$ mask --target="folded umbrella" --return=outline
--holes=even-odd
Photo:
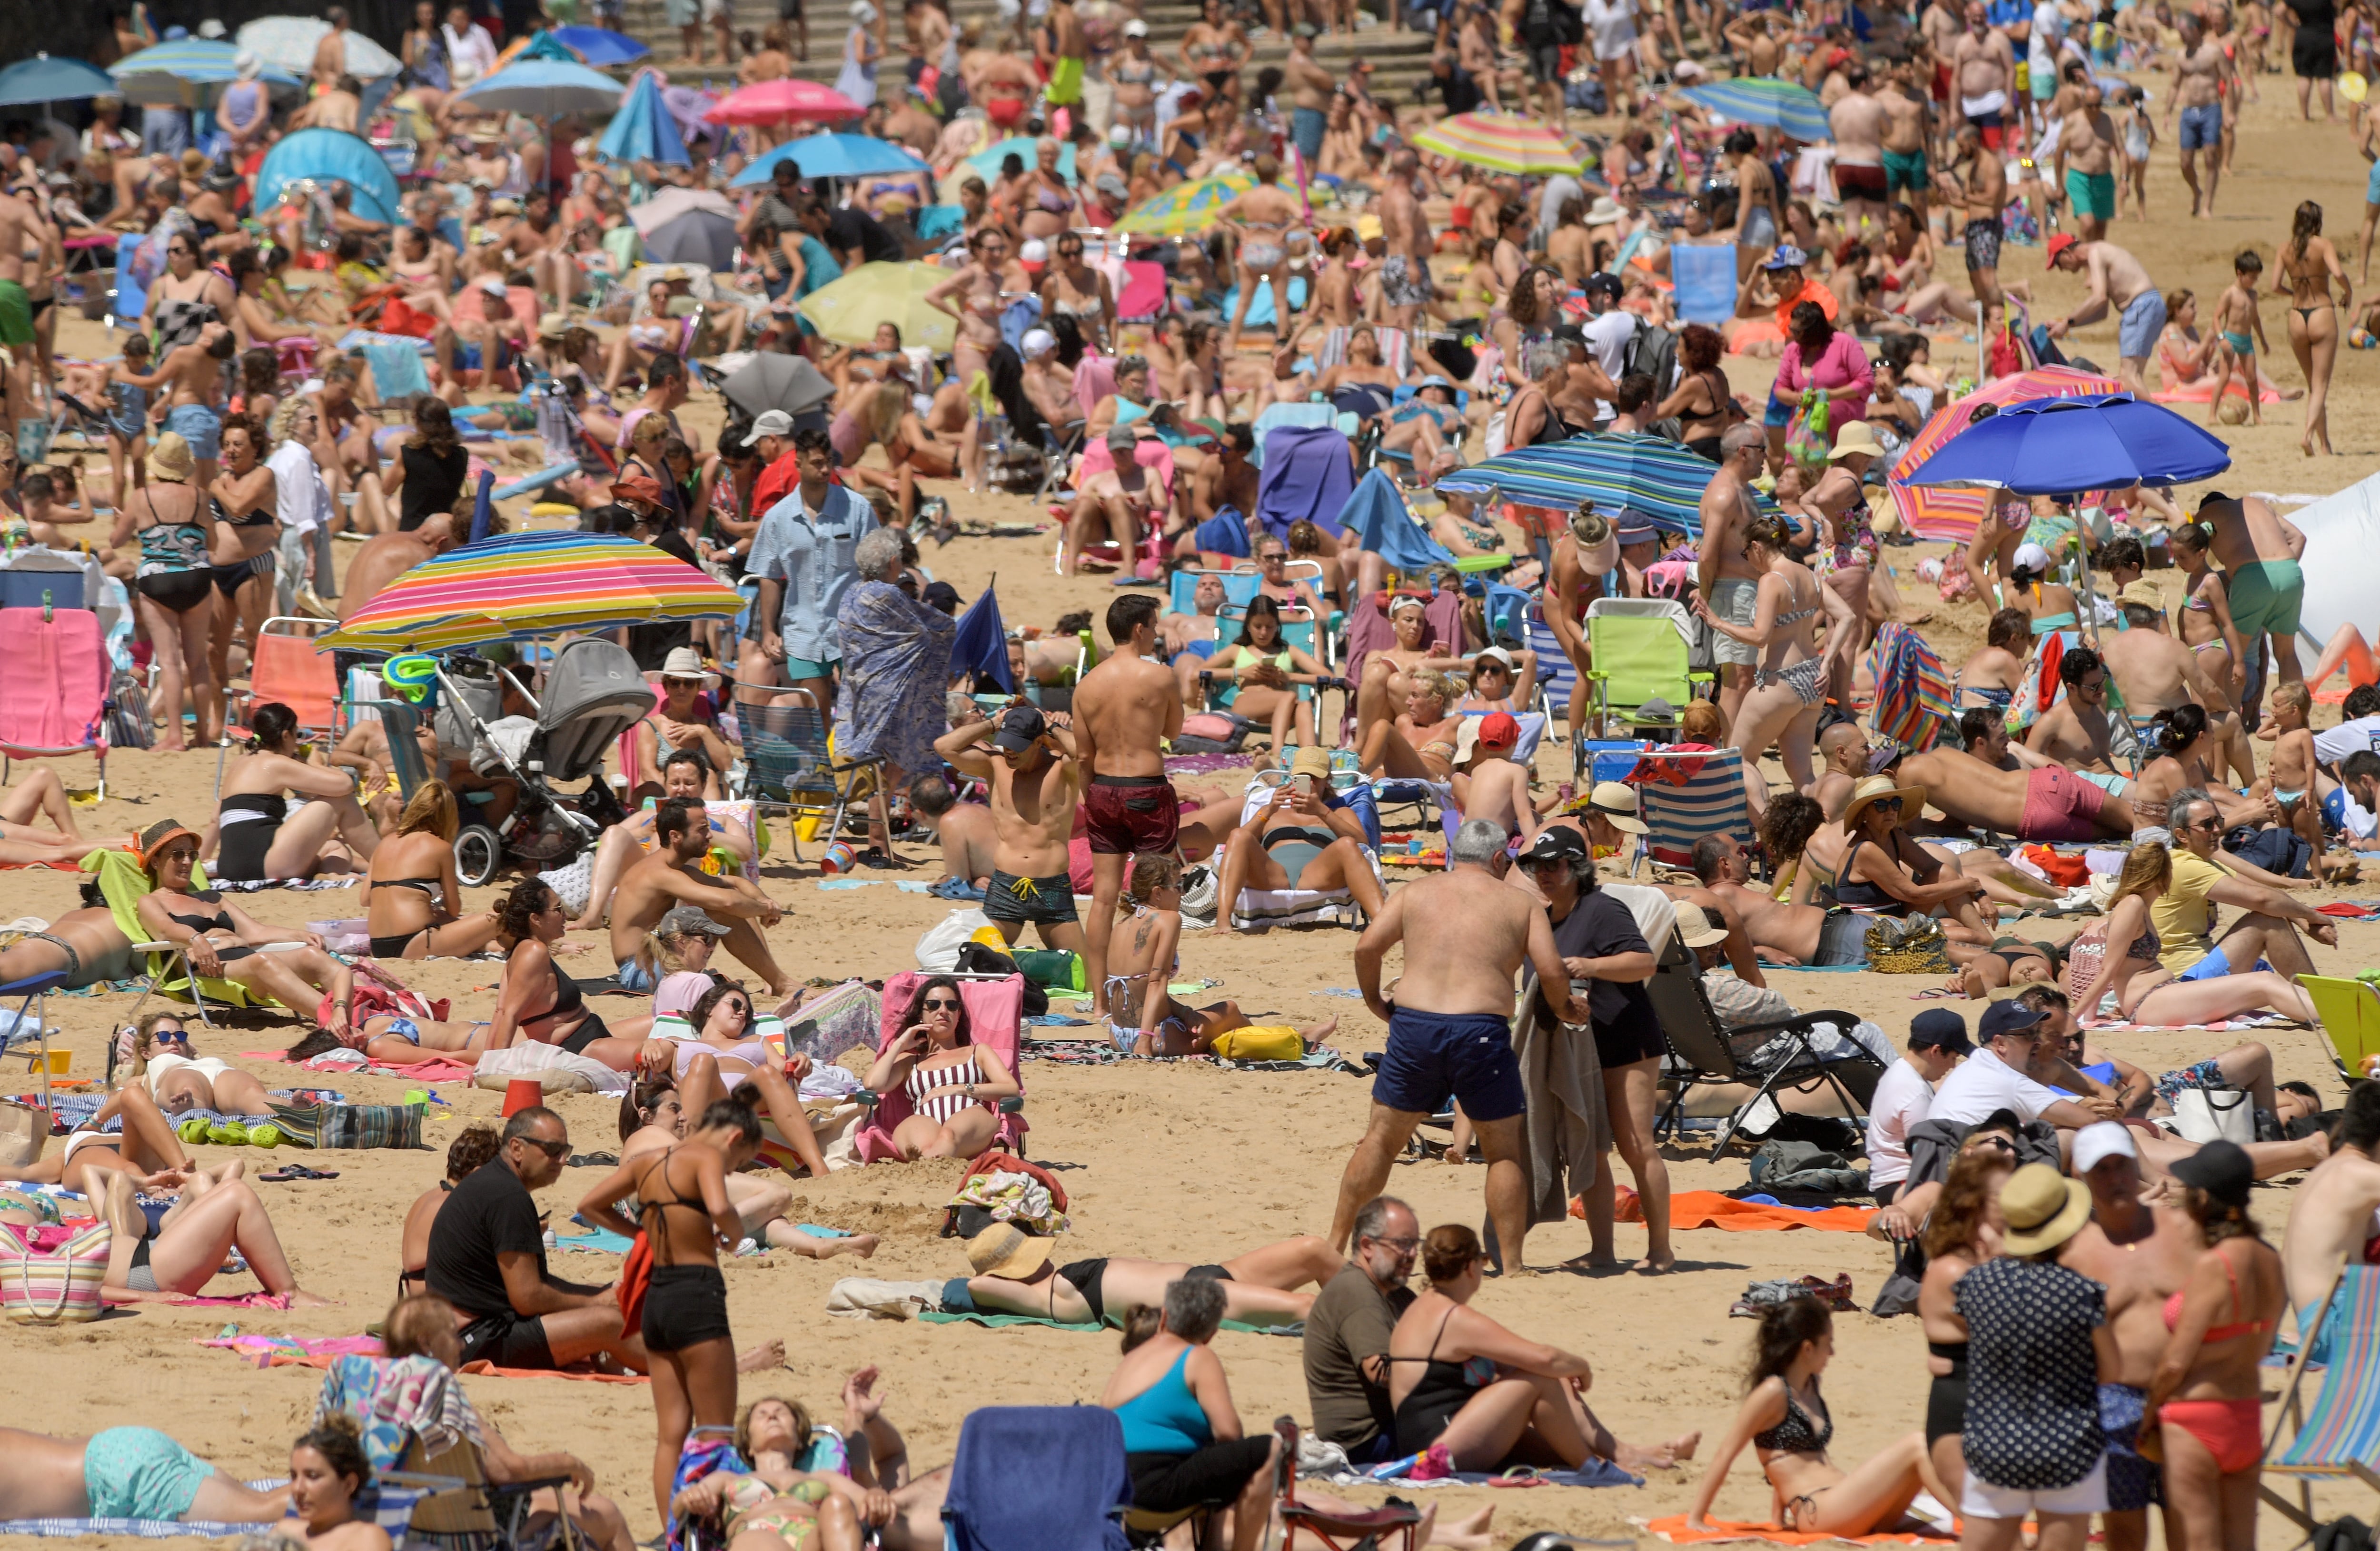
[[[2145,483],[2183,483],[2204,479],[2231,466],[2228,447],[2218,438],[2161,405],[2138,400],[2129,394],[2107,394],[2015,403],[1960,431],[1903,480],[1914,486],[1959,485],[2008,490],[2015,493],[2059,495]]]
[[[662,98],[659,75],[648,70],[638,74],[620,107],[606,128],[597,149],[602,156],[615,162],[647,161],[664,165],[688,166],[691,160],[676,123]],[[589,31],[605,38],[619,36],[601,29],[564,30]]]
[[[1007,650],[1004,624],[993,588],[988,585],[981,596],[959,616],[951,647],[949,663],[953,673],[965,670],[987,676],[1012,694],[1016,687]]]

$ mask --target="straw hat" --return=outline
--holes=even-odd
[[[173,818],[160,819],[140,833],[135,842],[135,854],[143,868],[150,867],[155,854],[176,840],[188,837],[195,844],[200,842],[200,837]]]
[[[2091,1218],[2092,1203],[2089,1189],[2082,1181],[2063,1177],[2047,1163],[2033,1163],[2014,1170],[2003,1186],[1998,1199],[2007,1225],[2002,1242],[2008,1253],[2031,1256],[2050,1250],[2070,1239]]]
[[[195,457],[184,436],[169,430],[161,435],[152,445],[145,460],[150,478],[178,483],[188,483],[195,474]]]
[[[1830,461],[1838,462],[1850,455],[1863,454],[1874,458],[1883,458],[1887,454],[1873,428],[1865,420],[1853,420],[1840,428],[1837,434],[1836,444],[1828,455]]]
[[[1690,903],[1681,902],[1676,904],[1678,939],[1686,947],[1694,949],[1715,945],[1726,940],[1728,934],[1724,927],[1713,923],[1701,907]]]
[[[1853,830],[1864,810],[1876,802],[1897,797],[1900,799],[1906,813],[1922,808],[1927,794],[1924,787],[1901,786],[1892,777],[1882,775],[1866,777],[1858,783],[1843,815],[1842,826],[1846,831]]]
[[[1049,1263],[1051,1253],[1050,1239],[1030,1234],[1014,1223],[995,1223],[966,1241],[968,1260],[976,1274],[1014,1279],[1026,1279]]]
[[[666,679],[700,679],[705,689],[716,688],[721,681],[718,673],[707,670],[699,652],[688,646],[670,649],[659,670],[646,673],[643,676],[651,684]]]
[[[1607,194],[1597,197],[1585,216],[1585,224],[1591,225],[1614,224],[1626,218],[1627,212],[1610,196]]]
[[[2162,612],[2164,608],[2164,597],[2157,586],[2141,577],[2125,586],[2118,594],[2118,601],[2122,604],[2136,604]]]
[[[1642,835],[1650,831],[1640,817],[1639,796],[1636,789],[1620,781],[1597,782],[1592,788],[1584,807],[1577,809],[1582,815],[1601,815],[1613,828],[1628,833]]]

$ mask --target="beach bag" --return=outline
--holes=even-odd
[[[2246,1090],[2184,1088],[2173,1097],[2175,1126],[2182,1139],[2203,1145],[2219,1139],[2245,1146],[2256,1140],[2252,1095]]]
[[[423,1146],[422,1128],[427,1104],[357,1106],[342,1104],[323,1105],[320,1146],[326,1149],[418,1149]]]
[[[1789,424],[1785,445],[1786,456],[1814,474],[1825,468],[1831,450],[1829,403],[1824,391],[1814,386],[1805,391]]]
[[[649,1234],[641,1227],[624,1259],[615,1295],[623,1313],[625,1330],[633,1333],[641,1331],[641,1315],[649,1290],[653,1266],[653,1254]]]
[[[105,709],[108,741],[112,747],[147,749],[153,744],[152,717],[145,689],[137,675],[120,669],[113,673]]]
[[[25,1104],[0,1101],[0,1168],[20,1168],[38,1159],[51,1129],[50,1117],[43,1111]]]
[[[0,1234],[0,1313],[15,1323],[25,1325],[58,1325],[95,1321],[102,1310],[101,1288],[108,1263],[113,1230],[103,1222],[79,1231],[51,1252],[37,1252],[13,1233]]]
[[[1180,733],[1172,740],[1172,752],[1182,755],[1238,753],[1254,725],[1251,721],[1232,712],[1218,710],[1185,715]]]
[[[1880,915],[1867,930],[1865,944],[1869,970],[1888,974],[1949,974],[1951,968],[1947,952],[1947,940],[1938,921],[1930,916],[1899,917]]]
[[[2077,1018],[2096,1016],[2096,1007],[2083,1005],[2082,999],[2098,978],[2105,960],[2107,924],[2103,918],[2086,927],[2069,943],[2065,977],[2067,992]]]
[[[1217,1057],[1227,1060],[1249,1061],[1301,1060],[1306,1053],[1302,1039],[1293,1026],[1250,1026],[1227,1031],[1212,1039],[1211,1049]]]

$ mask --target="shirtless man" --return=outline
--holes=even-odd
[[[1722,38],[1743,59],[1742,74],[1752,78],[1776,76],[1791,30],[1791,18],[1781,13],[1763,10],[1740,16],[1724,29]]]
[[[1856,721],[1843,721],[1829,725],[1817,741],[1824,766],[1807,794],[1820,804],[1828,823],[1839,823],[1858,782],[1865,778],[1871,751],[1864,732]]]
[[[2062,232],[2051,237],[2048,244],[2049,267],[2070,273],[2087,273],[2090,288],[2084,301],[2067,316],[2047,325],[2052,338],[2064,339],[2076,326],[2096,321],[2112,309],[2119,315],[2119,375],[2130,391],[2146,396],[2143,375],[2168,321],[2165,300],[2143,266],[2129,252],[2105,240],[2085,241]]]
[[[1572,999],[1572,977],[1585,962],[1564,963],[1545,911],[1533,898],[1505,883],[1507,835],[1499,825],[1472,819],[1459,828],[1450,844],[1448,870],[1423,876],[1392,894],[1359,940],[1354,954],[1357,981],[1370,1012],[1389,1024],[1388,1049],[1374,1085],[1367,1126],[1343,1173],[1330,1235],[1334,1250],[1346,1245],[1358,1207],[1381,1193],[1392,1163],[1422,1120],[1439,1111],[1450,1095],[1461,1104],[1488,1160],[1487,1212],[1505,1266],[1521,1268],[1528,1216],[1521,1128],[1524,1109],[1519,1069],[1510,1043],[1515,979],[1524,962],[1536,968],[1542,990],[1565,1023],[1585,1023],[1588,1011]],[[1381,965],[1389,948],[1402,943],[1404,964],[1394,1004],[1381,991]]]
[[[1794,903],[1760,890],[1745,887],[1751,872],[1741,843],[1730,835],[1697,842],[1693,854],[1694,870],[1704,890],[1720,905],[1724,917],[1735,922],[1755,948],[1770,950],[1770,956],[1793,963],[1818,965],[1864,963],[1867,918],[1852,914],[1831,914],[1821,905]]]
[[[1519,723],[1511,713],[1499,710],[1463,725],[1475,741],[1469,770],[1457,769],[1451,782],[1458,809],[1464,817],[1494,821],[1525,845],[1539,827],[1530,791],[1530,770],[1513,757],[1519,738]]]
[[[2035,722],[2025,742],[2028,749],[2077,771],[2114,778],[2123,775],[2116,767],[2114,722],[2107,705],[2110,674],[2098,653],[2088,648],[2077,648],[2061,657],[2058,672],[2067,694]],[[2108,789],[2120,792],[2123,782],[2118,780]]]
[[[1138,455],[1140,440],[1133,424],[1115,424],[1108,429],[1103,439],[1111,457],[1109,467],[1083,479],[1062,540],[1060,576],[1075,576],[1083,549],[1102,538],[1111,539],[1123,563],[1118,582],[1135,578],[1134,565],[1142,535],[1153,522],[1162,531],[1171,507],[1171,490]]]
[[[338,600],[340,621],[348,620],[383,587],[408,569],[456,546],[455,518],[447,513],[432,513],[416,529],[378,534],[363,541],[351,560]]]
[[[2343,1266],[2380,1265],[2380,1083],[2362,1081],[2350,1084],[2330,1157],[2315,1167],[2292,1193],[2282,1244],[2283,1268],[2291,1305],[2297,1312],[2301,1345],[2312,1339],[2312,1362],[2331,1361],[2331,1349],[2346,1323],[2334,1315],[2313,1329],[2321,1304]]]
[[[1228,594],[1220,575],[1201,572],[1194,588],[1193,609],[1190,612],[1167,612],[1160,621],[1161,648],[1173,661],[1177,685],[1187,704],[1198,672],[1204,667],[1208,659],[1187,649],[1193,642],[1212,642],[1217,638],[1218,618]]]
[[[25,252],[29,236],[39,240],[45,228],[33,206],[10,192],[0,190],[0,344],[14,352],[34,345],[37,337],[27,281]],[[202,484],[211,475],[202,476]]]
[[[654,818],[655,851],[625,871],[613,899],[610,943],[623,988],[646,991],[652,988],[636,956],[645,939],[667,911],[680,904],[695,905],[729,927],[724,940],[730,952],[762,977],[773,997],[788,996],[795,982],[777,964],[759,928],[776,925],[783,916],[783,908],[765,896],[756,885],[731,871],[713,878],[698,868],[713,842],[702,802],[674,797],[658,805]]]
[[[1939,748],[1901,757],[1893,768],[1902,784],[1925,788],[1928,803],[1957,823],[2030,840],[2083,842],[2104,837],[2129,837],[2136,825],[2129,802],[2058,764],[2022,771],[2002,770],[1962,751]]]
[[[602,930],[609,905],[622,873],[650,852],[659,802],[650,808],[640,806],[623,821],[606,829],[599,840],[589,882],[587,906],[565,927],[570,931]],[[701,749],[689,746],[674,749],[662,767],[660,802],[677,797],[702,803],[707,784],[717,785],[717,769]],[[756,847],[748,826],[723,812],[712,816],[705,808],[712,845],[731,853],[740,864],[755,856]],[[433,730],[425,726],[423,735],[434,737]],[[429,757],[437,758],[434,741]],[[375,724],[369,720],[358,726],[370,728]]]
[[[1749,423],[1730,427],[1721,436],[1721,460],[1698,501],[1701,527],[1709,539],[1701,548],[1697,566],[1699,590],[1715,615],[1730,623],[1748,626],[1754,623],[1758,580],[1749,567],[1742,531],[1757,514],[1747,486],[1761,472],[1767,448],[1764,428]],[[1712,649],[1720,673],[1719,706],[1730,728],[1750,688],[1760,649],[1715,631]],[[1572,726],[1580,726],[1581,694],[1573,689]],[[1548,610],[1549,624],[1560,616]],[[1573,660],[1583,659],[1583,644]]]
[[[936,742],[936,752],[962,773],[989,782],[994,847],[983,912],[1005,941],[1013,946],[1029,922],[1049,948],[1082,953],[1087,943],[1070,881],[1069,843],[1082,784],[1070,739],[1034,706],[1018,702],[995,718],[956,728]]]
[[[1883,103],[1868,91],[1870,74],[1865,65],[1854,61],[1843,75],[1848,89],[1828,113],[1838,148],[1834,174],[1846,219],[1856,226],[1873,222],[1880,226],[1888,195],[1883,157],[1887,111]]]
[[[2255,496],[2240,501],[2212,491],[2203,500],[2196,518],[2212,532],[2211,552],[2227,578],[2229,612],[2250,663],[2259,663],[2258,637],[2269,637],[2271,663],[2279,682],[2303,682],[2296,642],[2305,587],[2300,562],[2306,544],[2304,533]],[[2265,688],[2261,664],[2252,670],[2240,703],[2247,728],[2254,730]]]
[[[990,809],[983,804],[957,801],[948,782],[939,774],[919,775],[909,786],[911,810],[940,843],[947,880],[954,880],[980,891],[988,888],[994,866],[997,829]]]
[[[346,73],[348,14],[343,7],[334,6],[322,13],[331,29],[317,42],[310,71],[311,80],[324,92],[334,87]]]
[[[1314,56],[1314,31],[1310,25],[1302,24],[1293,30],[1290,50],[1284,64],[1285,82],[1293,91],[1293,139],[1309,170],[1318,164],[1328,124],[1328,115],[1337,86],[1336,77]]]
[[[1930,107],[1921,62],[1911,58],[1896,64],[1884,90],[1876,98],[1883,115],[1878,145],[1888,202],[1901,201],[1911,205],[1921,231],[1928,227],[1928,164]]]
[[[352,78],[342,75],[333,83],[323,87],[315,98],[292,115],[290,122],[293,128],[325,127],[354,133],[361,110],[359,84]]]
[[[2131,1132],[2118,1121],[2100,1121],[2073,1133],[2071,1174],[2087,1184],[2092,1197],[2092,1218],[2058,1254],[2058,1263],[2105,1286],[2107,1321],[2122,1362],[2118,1379],[2098,1384],[2100,1413],[2111,1424],[2107,1462],[2107,1505],[2103,1517],[2107,1551],[2144,1551],[2148,1536],[2147,1508],[2161,1499],[2158,1465],[2143,1460],[2134,1449],[2147,1389],[2169,1338],[2163,1317],[2164,1303],[2186,1284],[2204,1242],[2194,1223],[2170,1196],[2154,1206],[2144,1203],[2139,1155]]]
[[[1998,329],[2004,297],[1998,275],[2002,236],[2002,212],[2007,203],[2006,168],[1999,152],[1985,142],[1981,129],[1972,122],[1962,124],[1955,135],[1952,170],[1957,177],[1957,193],[1965,216],[1962,236],[1965,261],[1981,323],[1987,331]]]
[[[1964,11],[1966,26],[1950,50],[1959,107],[1966,124],[1976,129],[1985,149],[1997,152],[2005,144],[2015,74],[2015,55],[2008,34],[1989,25],[1987,9],[1982,0],[1969,0]]]
[[[2200,668],[2198,655],[2165,631],[2163,612],[2146,600],[2158,595],[2154,584],[2135,581],[2119,594],[2128,629],[2102,634],[2099,654],[2113,678],[2124,715],[2129,719],[2136,737],[2145,740],[2147,726],[2158,712],[2174,710],[2185,704],[2209,705],[2210,688]],[[2209,713],[2218,745],[2228,741],[2233,719]],[[2139,760],[2143,766],[2153,755],[2143,745]]]
[[[2062,119],[2053,169],[2066,194],[2070,209],[2084,242],[2096,242],[2105,236],[2107,224],[2116,214],[2118,127],[2104,108],[2104,94],[2095,82],[2087,82],[2078,91],[2067,86],[2060,92],[2074,91],[2073,104]]]
[[[1380,301],[1390,326],[1413,330],[1434,291],[1428,259],[1436,243],[1422,212],[1417,185],[1419,164],[1416,152],[1401,145],[1390,156],[1378,207],[1385,251],[1380,273]]]
[[[2219,40],[2206,36],[2204,19],[2192,10],[2179,17],[2182,49],[2175,66],[2175,83],[2163,117],[2171,126],[2178,111],[2180,125],[2177,141],[2181,176],[2192,197],[2192,216],[2211,219],[2222,168],[2226,93],[2237,90],[2238,79],[2234,59]],[[2205,178],[2203,191],[2198,172],[2198,156],[2205,151]]]
[[[1075,756],[1088,782],[1084,800],[1094,873],[1094,913],[1086,931],[1085,965],[1087,986],[1104,985],[1107,951],[1128,859],[1135,854],[1175,852],[1180,815],[1176,795],[1164,772],[1161,741],[1180,734],[1184,707],[1170,669],[1156,657],[1158,600],[1143,593],[1115,599],[1107,611],[1106,625],[1113,648],[1110,656],[1085,674],[1072,699]]]
[[[1275,310],[1273,327],[1276,342],[1285,343],[1291,336],[1293,313],[1288,297],[1290,233],[1299,225],[1299,199],[1278,186],[1279,163],[1269,154],[1259,154],[1250,165],[1257,182],[1215,212],[1214,222],[1237,235],[1238,302],[1223,337],[1226,351],[1234,348],[1260,281],[1270,287]]]

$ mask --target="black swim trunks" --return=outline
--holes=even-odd
[[[995,921],[1013,921],[1043,925],[1073,924],[1079,920],[1070,877],[1064,873],[1044,878],[1026,878],[994,869],[982,904],[986,918]]]

